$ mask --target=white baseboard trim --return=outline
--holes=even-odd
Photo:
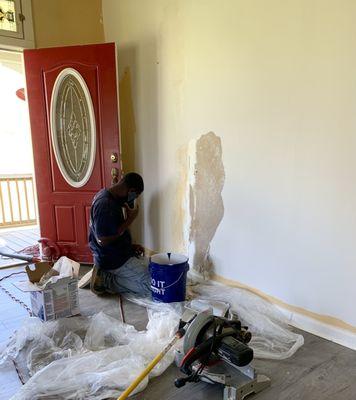
[[[276,306],[287,318],[290,325],[326,339],[344,346],[354,350],[356,350],[356,333],[331,325],[322,322],[310,317],[303,314],[291,311],[284,308],[280,306]]]

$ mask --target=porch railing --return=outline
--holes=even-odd
[[[29,173],[28,175],[0,175],[0,228],[19,226],[32,225],[37,223],[35,192],[34,188],[33,177]]]

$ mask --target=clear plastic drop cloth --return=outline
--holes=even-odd
[[[192,288],[196,294],[196,298],[227,302],[230,304],[230,310],[237,314],[243,325],[247,326],[252,334],[252,339],[249,345],[254,351],[254,356],[257,358],[282,360],[290,357],[304,344],[304,340],[303,336],[292,331],[285,316],[280,312],[276,306],[251,292],[247,290],[228,286],[222,284],[215,283],[211,284],[200,284]]]
[[[127,299],[147,308],[149,321],[145,331],[138,331],[132,326],[124,323],[102,312],[89,317],[76,317],[61,319],[44,323],[36,318],[29,318],[26,322],[12,337],[0,354],[0,366],[6,367],[20,355],[26,361],[30,378],[11,400],[55,399],[98,399],[117,398],[122,392],[168,343],[174,335],[184,308],[184,303],[162,304],[150,300],[127,295]],[[284,359],[293,355],[304,342],[303,336],[292,331],[285,317],[273,304],[246,290],[213,283],[215,284],[200,284],[190,287],[196,301],[189,304],[212,302],[212,310],[218,301],[228,304],[230,308],[250,330],[252,334],[251,346],[256,358]],[[143,390],[151,377],[161,375],[172,362],[175,354],[171,351],[139,386],[135,392]]]
[[[7,367],[9,361],[15,360],[19,353],[26,356],[28,369],[31,377],[11,399],[16,400],[25,400],[53,398],[64,399],[98,399],[117,398],[120,394],[164,347],[172,338],[178,326],[180,316],[175,311],[165,309],[164,311],[148,310],[149,321],[145,331],[138,331],[132,326],[122,322],[101,312],[91,317],[75,317],[42,323],[38,318],[29,318],[26,322],[12,337],[0,356],[0,366]],[[136,390],[137,393],[145,388],[150,377],[161,375],[173,361],[174,354],[172,350],[152,371],[148,378],[143,381]]]
[[[229,286],[214,282],[205,284],[201,283],[191,286],[190,290],[193,294],[195,303],[200,300],[205,303],[210,301],[213,309],[215,302],[228,303],[230,306],[230,310],[237,314],[243,325],[247,326],[252,334],[252,339],[249,345],[254,351],[255,358],[281,360],[291,357],[304,343],[304,339],[302,335],[292,331],[285,316],[279,310],[276,306],[259,296],[247,290]],[[162,303],[155,302],[150,299],[140,298],[130,295],[126,295],[127,299],[142,306],[155,309],[162,307]],[[165,309],[170,309],[180,313],[182,309],[182,303],[171,303],[169,304],[164,304]]]

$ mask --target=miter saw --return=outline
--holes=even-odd
[[[214,384],[222,384],[224,388],[223,400],[244,400],[249,394],[257,393],[270,386],[270,379],[263,375],[257,375],[251,364],[253,357],[253,351],[248,345],[252,337],[247,327],[243,327],[235,312],[226,312],[225,316],[214,315],[212,309],[202,312],[192,310],[188,308],[184,313],[181,320],[181,327],[184,327],[185,333],[182,351],[176,351],[176,363],[186,376],[175,380],[175,386],[179,388],[190,382],[197,382],[202,381]]]

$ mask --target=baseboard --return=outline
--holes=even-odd
[[[299,308],[288,305],[277,299],[267,295],[257,290],[242,284],[239,282],[226,279],[214,274],[212,280],[228,285],[246,289],[272,303],[286,316],[288,323],[292,326],[313,334],[336,343],[354,350],[356,350],[356,328],[341,321],[332,319],[332,321],[351,329],[344,329],[341,327],[334,324],[326,323],[319,319],[325,319],[325,316],[318,315]],[[199,282],[202,278],[199,274],[196,274],[194,270],[189,270],[189,276],[194,280]],[[147,257],[157,253],[149,249],[145,248],[145,253]]]
[[[310,317],[303,314],[286,309],[281,306],[275,305],[287,318],[290,325],[305,331],[326,339],[349,348],[355,350],[356,350],[356,333],[328,324],[322,322]]]
[[[344,346],[354,350],[356,350],[356,326],[351,325],[339,319],[332,317],[315,313],[296,306],[290,305],[272,296],[268,295],[261,291],[236,281],[224,278],[215,274],[211,278],[218,282],[234,287],[238,287],[249,291],[259,296],[275,305],[286,317],[290,325]]]

